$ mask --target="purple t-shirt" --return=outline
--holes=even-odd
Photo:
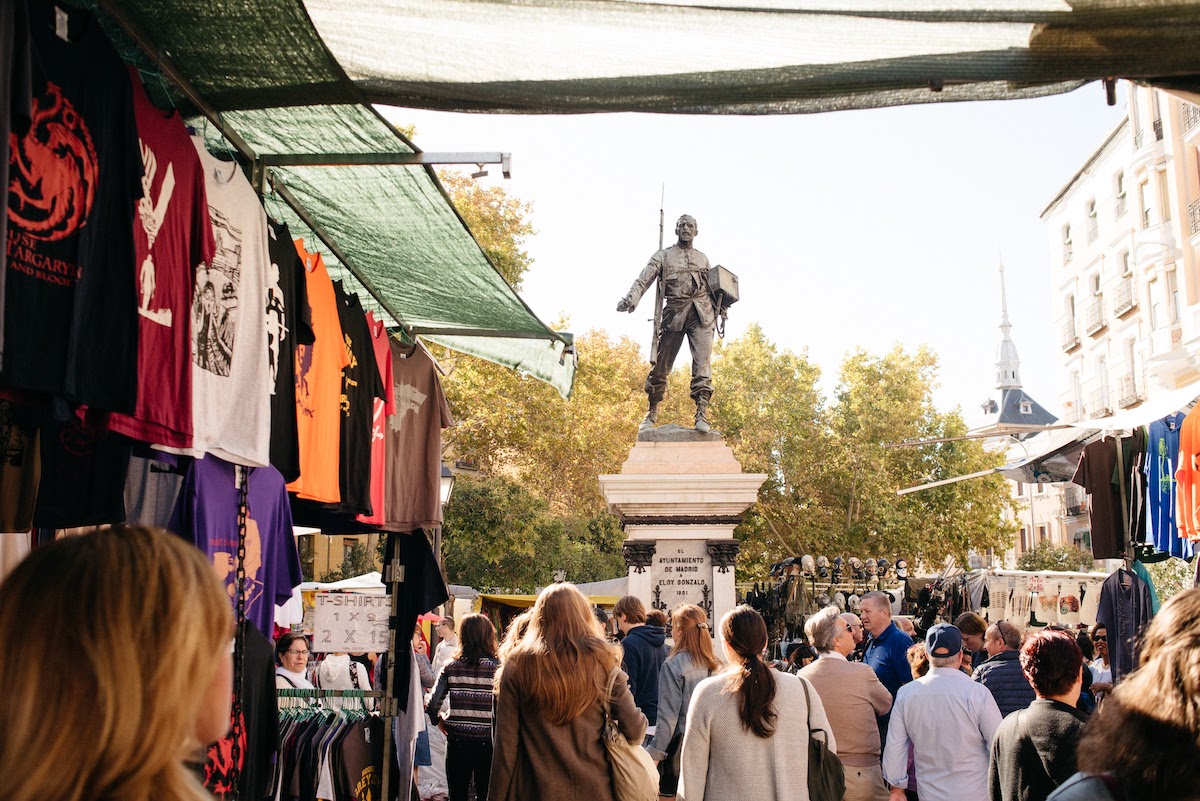
[[[245,593],[246,617],[269,638],[273,635],[274,605],[288,600],[302,579],[300,562],[293,534],[291,513],[283,477],[274,467],[249,468],[248,512],[245,563],[246,580]],[[189,540],[209,556],[215,571],[225,586],[233,604],[235,595],[238,503],[239,493],[235,483],[235,466],[210,454],[194,462],[186,476],[169,530]]]

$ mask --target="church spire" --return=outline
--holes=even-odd
[[[999,267],[1001,298],[1001,322],[999,327],[1002,333],[1002,338],[997,352],[996,371],[996,389],[1002,390],[1009,389],[1021,389],[1021,383],[1019,373],[1019,359],[1015,345],[1010,337],[1011,325],[1008,315],[1004,279],[1004,268],[1002,262]]]

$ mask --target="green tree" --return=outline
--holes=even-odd
[[[1153,583],[1160,602],[1164,603],[1183,590],[1191,587],[1193,583],[1193,566],[1184,560],[1175,557],[1171,557],[1160,562],[1145,565]]]
[[[1087,572],[1092,570],[1094,566],[1091,553],[1075,547],[1059,545],[1047,540],[1038,543],[1020,555],[1017,560],[1017,569],[1029,571],[1050,571]]]
[[[371,550],[363,542],[354,542],[339,568],[325,572],[319,581],[326,582],[339,581],[368,573],[379,569]]]
[[[507,282],[515,289],[519,290],[525,273],[532,264],[532,259],[524,247],[525,239],[536,232],[529,218],[532,213],[532,204],[519,200],[508,193],[503,186],[483,184],[456,170],[439,171],[439,177],[459,213],[476,240]]]
[[[998,476],[963,481],[902,496],[896,494],[899,489],[982,471],[1000,465],[1002,454],[987,451],[978,439],[905,447],[885,447],[894,443],[952,438],[968,433],[960,411],[938,412],[931,400],[938,368],[936,356],[924,346],[911,355],[898,346],[882,358],[859,350],[849,355],[843,363],[835,401],[830,414],[830,430],[838,442],[833,454],[837,469],[829,488],[829,502],[842,522],[826,549],[938,563],[949,555],[966,565],[968,550],[1004,549],[1010,544],[1015,525],[1002,521],[1001,513],[1012,502],[1006,483]]]
[[[622,534],[609,515],[588,517],[551,514],[548,505],[516,481],[501,475],[460,477],[446,510],[443,543],[448,579],[453,583],[525,593],[552,582],[554,569],[565,569],[571,581],[582,582],[611,578],[625,571],[621,552]]]

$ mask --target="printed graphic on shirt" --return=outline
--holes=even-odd
[[[46,93],[33,101],[32,123],[25,136],[10,135],[9,219],[22,230],[38,240],[54,241],[69,237],[85,224],[93,205],[98,177],[98,159],[91,135],[82,117],[62,94],[61,87],[48,81]],[[58,270],[23,259],[16,268],[34,277],[60,283]],[[68,287],[78,278],[78,267],[70,266]]]
[[[252,619],[263,594],[261,536],[257,522],[248,516],[246,523],[245,555],[244,559],[245,579],[244,591],[245,609],[247,617]],[[224,544],[231,547],[229,551],[214,551],[212,555],[213,568],[233,603],[236,599],[236,540]]]
[[[280,267],[273,259],[269,266],[269,279],[267,287],[267,298],[266,311],[268,346],[268,359],[271,388],[271,395],[275,394],[280,355],[285,352],[282,345],[287,339],[289,331],[286,324],[284,295],[280,283]],[[270,229],[272,237],[274,230]]]
[[[1175,479],[1171,456],[1169,452],[1169,444],[1166,438],[1160,437],[1157,444],[1156,455],[1158,461],[1159,479],[1159,493],[1168,495],[1174,493]]]
[[[152,308],[157,283],[153,249],[159,231],[166,217],[168,207],[173,196],[176,183],[173,164],[167,163],[156,197],[153,189],[158,170],[157,156],[143,141],[139,140],[144,172],[142,180],[143,196],[138,203],[138,214],[147,238],[147,256],[140,267],[139,276],[139,301],[138,314],[158,324],[168,327],[172,327],[173,315],[171,308]]]
[[[300,413],[310,418],[314,416],[314,405],[312,397],[310,384],[308,378],[313,362],[313,345],[300,345],[297,349],[296,392],[297,407]]]
[[[212,269],[198,268],[192,313],[195,336],[194,360],[201,368],[220,376],[229,376],[234,349],[238,307],[238,296],[244,235],[242,229],[231,222],[219,209],[209,206],[216,246]]]
[[[233,797],[238,789],[234,779],[233,737],[227,736],[208,747],[204,768],[204,786],[217,798]],[[244,767],[248,750],[247,729],[244,713],[241,713],[241,726],[237,727],[239,744],[239,759],[236,765],[239,775]],[[230,732],[235,731],[233,711],[231,709],[230,722]]]
[[[343,370],[342,392],[340,398],[340,406],[343,416],[348,418],[350,414],[349,392],[352,387],[357,387],[359,382],[351,377],[352,373],[358,366],[358,362],[353,350],[352,340],[349,334],[343,333],[348,362],[347,366]]]
[[[397,432],[401,431],[404,418],[411,412],[416,416],[427,399],[427,395],[419,391],[414,385],[406,384],[396,384],[394,388],[396,404],[396,410],[390,423],[390,429]]]
[[[4,465],[19,468],[24,466],[26,455],[29,451],[29,438],[27,429],[16,422],[13,418],[11,404],[6,401],[0,403],[0,460]]]

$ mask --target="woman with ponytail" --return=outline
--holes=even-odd
[[[767,645],[767,628],[761,616],[749,606],[741,605],[727,613],[721,621],[721,635],[730,666],[724,673],[700,682],[692,696],[683,744],[679,796],[686,801],[714,801],[736,798],[740,801],[808,801],[808,773],[809,711],[805,693],[812,703],[812,725],[827,732],[830,750],[836,753],[836,744],[824,709],[815,690],[804,678],[772,670],[761,656]]]

